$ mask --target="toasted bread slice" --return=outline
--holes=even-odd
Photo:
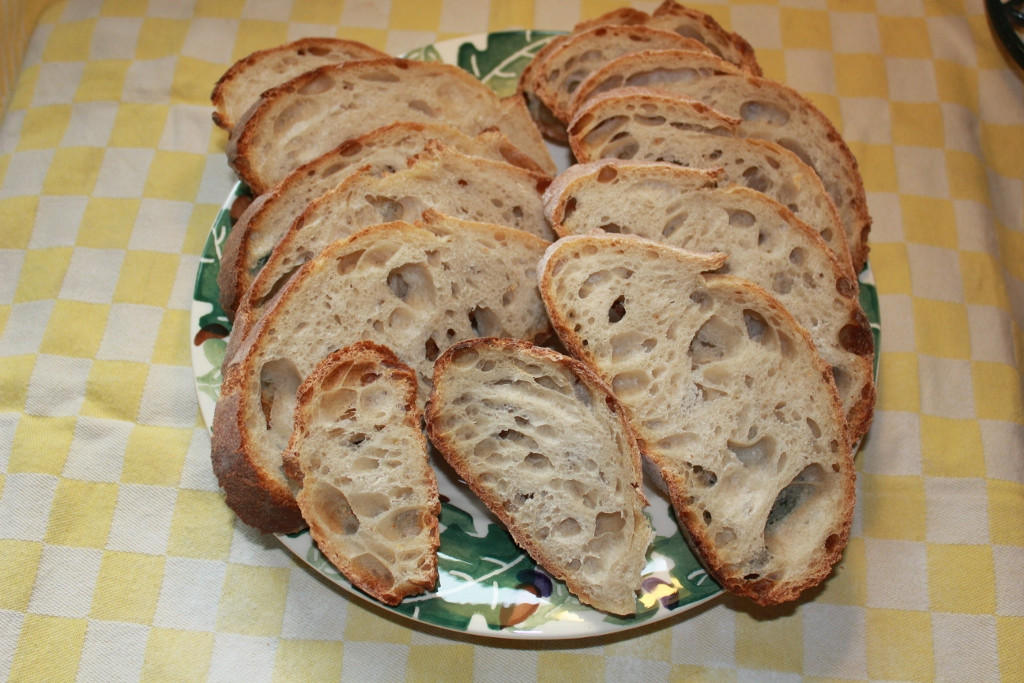
[[[737,136],[769,140],[792,151],[815,170],[835,204],[845,229],[854,269],[858,273],[866,263],[871,222],[863,183],[857,162],[841,135],[827,116],[808,99],[793,89],[776,81],[739,72],[728,73],[729,63],[722,61],[718,73],[711,77],[693,77],[693,68],[707,68],[708,58],[675,51],[661,53],[627,54],[609,62],[579,85],[573,105],[579,108],[592,93],[608,91],[617,84],[642,84],[657,91],[703,102],[717,111],[738,120],[736,131]]]
[[[458,67],[438,62],[421,62],[392,58],[327,65],[301,75],[265,93],[232,130],[227,149],[229,164],[258,196],[280,182],[289,172],[334,148],[385,123],[404,121],[444,123],[472,136],[496,126],[521,150],[552,175],[555,171],[554,163],[524,105],[519,101],[503,102],[486,86]]]
[[[218,281],[221,306],[232,320],[239,301],[274,248],[295,220],[312,201],[335,187],[352,174],[360,172],[378,175],[405,168],[411,157],[423,153],[431,142],[462,153],[510,163],[538,173],[543,173],[539,166],[519,150],[497,129],[487,130],[472,137],[444,124],[401,122],[386,125],[345,142],[338,147],[293,171],[270,190],[257,197],[239,217],[223,247]]]
[[[333,243],[304,266],[277,298],[275,305],[246,336],[231,363],[226,364],[220,398],[215,409],[211,450],[213,467],[230,506],[244,522],[262,531],[289,533],[306,527],[294,498],[293,483],[283,473],[282,456],[292,431],[296,389],[328,353],[366,339],[385,345],[419,374],[421,401],[427,397],[435,358],[454,342],[478,336],[497,335],[542,342],[550,335],[550,326],[536,287],[536,263],[548,242],[520,230],[464,221],[426,211],[419,226],[398,222],[375,226]]]
[[[438,518],[440,505],[436,479],[427,459],[427,445],[421,425],[416,374],[387,348],[372,342],[360,342],[328,355],[298,387],[293,431],[284,457],[286,470],[302,483],[296,501],[319,549],[352,584],[385,603],[393,606],[406,597],[432,589],[437,583]]]
[[[570,125],[570,143],[577,159],[583,163],[604,158],[669,162],[696,168],[723,168],[724,174],[719,183],[745,186],[764,193],[788,208],[820,234],[851,277],[855,277],[843,226],[835,206],[817,174],[794,153],[772,142],[739,136],[739,119],[721,114],[703,103],[657,92],[648,88],[624,87],[591,98],[577,113]]]
[[[661,474],[682,527],[711,574],[728,590],[766,605],[792,600],[827,577],[847,543],[855,500],[855,475],[841,404],[829,370],[806,333],[780,303],[757,285],[730,275],[705,274],[721,267],[727,256],[684,251],[631,235],[589,235],[565,237],[549,247],[541,266],[541,290],[555,329],[568,350],[591,366],[610,386],[627,410],[642,448]]]
[[[473,339],[454,345],[439,358],[434,369],[434,385],[426,412],[428,434],[439,451],[476,494],[507,527],[517,544],[585,603],[616,615],[634,614],[647,550],[654,534],[643,510],[647,503],[641,488],[641,455],[622,409],[606,384],[576,359],[514,339]]]
[[[544,216],[542,195],[551,179],[505,163],[465,155],[451,149],[431,147],[429,152],[418,157],[406,168],[384,176],[362,173],[356,174],[310,204],[296,220],[278,244],[240,301],[225,358],[229,360],[241,337],[262,315],[276,294],[296,271],[329,243],[369,225],[397,220],[415,221],[428,209],[468,220],[503,225],[523,230],[549,241],[555,237]]]
[[[840,265],[819,235],[787,209],[763,194],[743,187],[711,188],[716,174],[664,163],[609,160],[576,166],[560,175],[545,194],[546,210],[558,235],[585,234],[595,229],[613,233],[632,234],[673,246],[697,251],[726,253],[730,256],[721,270],[756,283],[778,299],[810,335],[823,359],[830,365],[847,418],[850,443],[854,443],[866,433],[872,419],[875,394],[873,375],[873,342],[869,322],[858,302],[858,285]]]
[[[211,100],[214,107],[213,120],[219,127],[229,130],[259,98],[264,91],[281,84],[305,72],[326,64],[358,60],[388,58],[387,54],[361,42],[328,37],[309,37],[255,52],[235,62],[218,80],[211,94]]]

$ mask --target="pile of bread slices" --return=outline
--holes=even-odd
[[[826,577],[846,546],[854,503],[853,446],[868,430],[874,401],[871,330],[858,302],[857,273],[864,264],[870,222],[856,162],[827,117],[792,89],[762,77],[750,45],[704,14],[667,1],[650,14],[629,9],[610,12],[550,41],[523,72],[516,96],[501,99],[457,66],[397,59],[348,40],[308,39],[253,54],[228,70],[213,89],[214,121],[229,131],[228,161],[256,197],[237,221],[224,249],[219,280],[222,303],[233,323],[213,425],[212,462],[227,501],[243,521],[265,532],[290,533],[307,527],[322,551],[356,586],[389,605],[436,586],[439,497],[429,449],[432,445],[535,560],[584,602],[615,615],[633,614],[652,532],[641,482],[646,475],[666,491],[684,534],[711,574],[728,590],[767,605],[791,600]],[[569,146],[577,163],[558,173],[545,141]]]

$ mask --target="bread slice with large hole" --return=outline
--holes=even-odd
[[[569,129],[571,147],[577,160],[582,163],[609,158],[648,161],[663,161],[696,168],[721,168],[724,172],[719,183],[744,186],[764,193],[788,208],[819,233],[851,276],[855,277],[843,225],[835,206],[818,175],[794,153],[773,142],[745,137],[739,134],[739,119],[721,114],[704,103],[639,87],[623,87],[592,97],[576,112]]]
[[[293,429],[284,458],[286,471],[302,482],[296,502],[318,548],[352,584],[384,603],[394,605],[406,597],[432,589],[437,583],[438,520],[440,505],[435,475],[428,461],[427,445],[421,426],[422,413],[417,405],[417,375],[386,347],[370,342],[361,342],[329,354],[302,383],[297,390]]]
[[[388,58],[387,54],[361,42],[329,37],[308,37],[270,48],[259,50],[235,62],[218,80],[211,94],[211,100],[214,108],[213,120],[219,127],[230,130],[235,124],[258,99],[263,92],[322,65],[356,60]]]
[[[509,163],[543,175],[539,166],[517,148],[496,128],[471,137],[445,124],[401,122],[384,126],[352,139],[292,172],[271,189],[257,197],[238,218],[223,247],[218,282],[221,306],[232,320],[239,301],[274,248],[295,220],[310,203],[356,172],[380,175],[405,168],[411,158],[425,151],[429,142],[466,154]]]
[[[387,123],[402,121],[445,123],[471,136],[496,126],[521,150],[552,175],[556,167],[523,102],[517,98],[502,100],[484,84],[459,67],[438,62],[421,62],[391,58],[324,65],[267,91],[233,128],[227,146],[228,162],[257,196],[271,188],[296,168],[337,147],[341,143]]]
[[[809,333],[822,357],[831,367],[847,419],[851,444],[859,440],[867,431],[872,419],[875,394],[873,375],[873,342],[869,322],[859,304],[857,282],[842,268],[820,236],[785,207],[761,193],[742,187],[710,188],[718,174],[664,163],[609,160],[574,166],[557,177],[544,196],[550,222],[559,235],[584,234],[596,229],[613,233],[631,234],[685,249],[727,253],[730,257],[720,270],[753,282],[773,294]]]
[[[358,172],[308,205],[277,245],[239,303],[225,359],[229,362],[242,335],[255,324],[291,276],[330,242],[372,224],[398,220],[415,222],[427,208],[458,218],[513,227],[550,241],[554,236],[544,215],[542,195],[551,178],[506,163],[463,154],[453,149],[430,144],[427,152],[412,160],[407,167],[383,176]]]
[[[848,541],[855,496],[855,474],[841,404],[830,372],[806,332],[774,297],[747,280],[710,273],[723,265],[726,255],[690,252],[634,236],[591,235],[564,237],[549,248],[541,265],[540,288],[555,328],[566,348],[601,374],[627,410],[643,450],[664,480],[682,528],[711,574],[728,590],[767,605],[792,600],[827,577]]]
[[[425,412],[430,439],[453,468],[508,529],[518,544],[583,602],[619,616],[636,613],[636,597],[653,532],[643,509],[647,503],[642,491],[640,452],[622,409],[607,385],[582,363],[556,352],[513,339],[474,339],[454,345],[435,364],[433,389]]]
[[[245,337],[232,362],[225,366],[220,398],[215,408],[212,441],[213,467],[230,506],[245,523],[266,532],[293,532],[305,526],[294,498],[293,484],[282,471],[282,456],[292,431],[296,389],[328,353],[366,339],[387,346],[419,375],[421,402],[429,391],[434,359],[455,342],[479,336],[504,336],[542,342],[550,337],[550,325],[536,286],[536,265],[548,242],[518,229],[460,220],[428,211],[417,225],[399,222],[377,225],[333,243],[305,265],[276,299],[275,305]]]
[[[871,225],[863,182],[856,159],[831,120],[808,99],[792,88],[773,80],[737,71],[729,73],[729,63],[722,60],[717,74],[694,78],[693,69],[708,69],[708,55],[694,57],[681,51],[659,52],[653,51],[642,54],[625,54],[608,62],[578,86],[572,105],[577,109],[593,94],[610,91],[615,85],[643,85],[659,92],[701,101],[721,113],[737,119],[737,136],[769,140],[795,153],[817,173],[836,206],[845,229],[855,271],[859,272],[866,262],[868,251],[867,241]]]

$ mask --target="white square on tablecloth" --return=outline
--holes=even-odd
[[[60,62],[44,62],[40,64],[31,106],[36,107],[44,107],[49,105],[70,103],[80,84],[84,69],[84,62],[58,61]]]
[[[985,480],[978,478],[950,478],[926,477],[925,482],[925,497],[927,509],[926,522],[926,538],[929,543],[950,544],[985,545],[989,543],[988,499]]]
[[[160,59],[150,60],[135,60],[131,62],[127,71],[121,97],[124,102],[159,104],[169,104],[174,75],[177,64],[177,57],[165,57]]]
[[[218,206],[222,206],[226,200],[230,191],[238,181],[238,177],[228,165],[222,153],[208,154],[203,169],[199,189],[195,201],[199,203],[212,204]]]
[[[912,283],[913,296],[952,303],[964,303],[963,279],[960,267],[960,258],[957,250],[910,242],[906,246]]]
[[[947,170],[945,149],[895,145],[893,149],[895,158],[896,174],[900,193],[943,199],[948,199],[951,195]]]
[[[6,474],[8,469],[14,441],[14,435],[20,421],[21,417],[19,413],[11,412],[0,412],[0,473]]]
[[[672,663],[714,667],[735,667],[736,616],[733,611],[720,602],[709,609],[699,611],[676,624],[672,629]],[[721,659],[715,658],[716,653]]]
[[[870,97],[840,97],[840,110],[842,118],[842,136],[848,143],[861,142],[868,144],[892,144],[891,115],[891,109],[888,102],[882,98]]]
[[[174,19],[189,20],[193,18],[195,11],[195,4],[194,0],[160,0],[160,2],[152,3],[148,3],[146,15],[150,17]]]
[[[213,472],[210,457],[210,438],[208,430],[204,427],[195,427],[193,431],[192,439],[187,450],[181,476],[180,488],[205,491],[219,491],[219,485]]]
[[[74,247],[88,201],[88,197],[76,196],[39,196],[35,219],[35,225],[28,245],[30,249],[41,249],[53,247]]]
[[[905,238],[902,226],[903,218],[899,195],[895,193],[871,192],[866,192],[866,197],[870,214],[873,220],[870,236],[871,242],[880,243],[898,243],[903,242]]]
[[[972,200],[960,199],[952,200],[957,230],[958,248],[964,251],[986,252],[993,253],[997,252],[999,248],[992,226],[995,218],[991,209],[987,204]]]
[[[154,348],[165,310],[159,307],[137,304],[112,304],[109,311],[103,337],[96,355],[97,359],[102,360],[149,362],[152,358]]]
[[[50,167],[55,154],[53,149],[31,150],[15,152],[11,154],[7,171],[0,186],[0,199],[25,196],[36,196],[42,194],[43,185],[45,180],[46,172]],[[19,172],[10,172],[16,168]]]
[[[0,270],[4,275],[0,280],[0,305],[11,305],[18,285],[21,269],[25,259],[25,251],[20,249],[0,249]],[[8,330],[12,329],[9,318],[3,329]],[[25,330],[18,330],[19,338]],[[31,350],[39,348],[35,345]]]
[[[232,52],[239,25],[238,20],[225,18],[213,18],[195,17],[189,22],[189,26],[181,52],[183,56],[210,62],[228,64],[233,63]]]
[[[273,535],[261,533],[236,518],[234,523],[232,540],[228,561],[232,563],[252,566],[285,568],[293,566],[294,559],[291,553]]]
[[[882,330],[881,341],[876,353],[904,352],[914,352],[916,348],[913,311],[913,297],[906,294],[878,294]]]
[[[777,50],[782,48],[780,13],[777,7],[769,4],[762,5],[756,4],[747,4],[731,8],[731,24],[732,30],[741,35],[754,47],[755,53],[762,49]]]
[[[671,662],[636,657],[616,656],[606,656],[604,660],[604,668],[605,680],[612,681],[655,681],[671,679]]]
[[[140,148],[106,148],[93,191],[94,196],[100,197],[123,198],[133,199],[142,197],[150,166],[155,155],[155,150]]]
[[[72,104],[68,125],[60,144],[61,147],[104,147],[109,143],[119,107],[117,102],[98,101],[94,102]]]
[[[803,674],[810,677],[867,679],[866,634],[866,611],[863,607],[809,603],[802,607],[804,646],[804,661]]]
[[[1008,229],[1018,233],[1024,231],[1024,183],[1019,179],[1005,177],[990,171],[987,176],[994,214],[997,220]],[[1014,278],[1006,278],[1012,282]]]
[[[373,29],[388,29],[389,25],[392,6],[391,0],[349,0],[344,3],[341,15],[341,21],[342,25],[358,26]]]
[[[1021,577],[1024,570],[1024,547],[1014,546],[993,545],[993,552],[996,598],[996,614],[1002,616],[1024,617],[1024,592],[1021,585]]]
[[[15,651],[22,629],[25,618],[25,612],[0,609],[0,680],[9,681],[10,670],[14,657]]]
[[[406,668],[409,651],[408,645],[380,642],[348,641],[344,645],[344,653],[341,678],[341,683],[366,683],[370,681],[395,681],[406,680]]]
[[[999,658],[996,648],[997,642],[995,616],[966,614],[932,613],[933,649],[936,681],[995,681],[1000,679]]]
[[[442,0],[439,27],[439,31],[456,34],[474,34],[480,32],[482,27],[487,27],[489,18],[489,3],[467,3],[454,0]],[[554,4],[564,4],[562,3],[550,3]]]
[[[0,497],[0,519],[5,520],[0,530],[3,539],[42,542],[48,525],[50,510],[58,481],[57,477],[49,475],[21,473],[7,473],[4,479],[3,493]]]
[[[1024,485],[1024,460],[1021,456],[1024,451],[1024,425],[1017,423],[992,420],[979,420],[982,442],[985,454],[986,476],[993,479],[999,479]]]
[[[133,60],[136,54],[139,35],[143,22],[142,17],[101,17],[95,22],[92,32],[92,39],[90,53],[90,60]]]
[[[974,33],[967,17],[956,14],[948,14],[943,16],[934,16],[926,18],[925,22],[928,30],[930,47],[932,56],[936,59],[950,62],[973,68],[977,66],[977,52]]]
[[[497,647],[477,646],[474,653],[474,660],[473,679],[475,683],[506,683],[511,680],[516,681],[529,681],[538,680],[538,652]]]
[[[80,1],[66,3],[65,8],[60,20],[62,22],[75,22],[99,17],[101,8],[103,4],[101,0],[78,0]]]
[[[970,340],[971,356],[973,360],[1003,363],[1010,366],[1015,366],[1013,329],[1010,313],[994,306],[968,305],[967,312],[970,331]]]
[[[281,632],[282,638],[344,641],[344,631],[347,618],[348,599],[340,594],[340,590],[333,590],[328,587],[310,571],[301,566],[290,571],[288,588]]]
[[[921,578],[927,576],[926,544],[922,542],[868,538],[864,538],[867,573],[866,580],[867,595],[866,606],[880,608],[928,611],[929,607],[928,583]]]
[[[226,566],[224,562],[168,556],[165,561],[161,589],[153,619],[153,625],[157,627],[199,631],[214,631],[218,606],[223,588]]]
[[[13,154],[19,143],[26,113],[25,110],[9,110],[0,122],[0,155],[4,155]]]
[[[140,204],[128,243],[128,249],[141,250],[175,254],[182,252],[189,225],[189,220],[194,209],[194,203],[157,199],[143,199]]]
[[[241,17],[245,19],[288,22],[290,17],[292,4],[287,2],[280,2],[280,0],[246,0],[245,4],[241,12]]]
[[[103,304],[110,303],[116,288],[125,254],[121,249],[98,249],[86,247],[75,247],[63,280],[59,298],[67,300]]]
[[[1020,126],[1024,125],[1024,109],[1014,104],[1024,99],[1024,84],[1015,72],[1005,69],[983,69],[978,71],[978,111],[982,112],[983,122],[997,125]]]
[[[107,543],[107,550],[131,552],[153,555],[160,555],[166,553],[177,493],[176,489],[158,486],[131,484],[120,484],[118,491],[118,495]]]
[[[832,47],[837,54],[878,54],[882,53],[880,35],[878,28],[877,18],[873,13],[863,12],[830,12]]]
[[[99,620],[90,620],[87,629],[79,661],[78,680],[87,681],[104,681],[104,683],[130,683],[140,679],[145,657],[146,645],[150,627],[140,624]]]
[[[889,99],[895,102],[927,102],[931,103],[939,100],[937,83],[932,62],[928,59],[900,57],[887,57],[885,60],[889,95]]]
[[[385,46],[384,51],[392,55],[401,55],[413,49],[437,42],[438,37],[435,32],[425,31],[391,30],[388,34],[387,42]]]
[[[983,152],[977,132],[977,116],[969,107],[959,103],[941,102],[940,107],[942,114],[944,145],[946,149],[960,151],[975,155],[983,156]]]
[[[73,437],[68,456],[62,474],[64,478],[96,482],[117,483],[120,479],[123,462],[132,426],[129,422],[85,416],[79,416],[75,424]]]
[[[918,360],[920,387],[921,412],[930,415],[958,419],[972,419],[976,418],[973,394],[973,382],[970,361],[964,360],[939,358],[919,353]]]
[[[100,549],[44,545],[36,574],[36,582],[28,608],[29,613],[71,618],[85,618],[89,614],[103,554]]]
[[[93,362],[88,359],[39,354],[36,358],[34,367],[29,382],[25,406],[25,412],[32,415],[47,416],[73,416],[78,414],[84,401],[89,373]]]
[[[913,476],[922,474],[922,456],[920,436],[920,417],[917,413],[887,410],[875,412],[872,424],[861,448],[858,456],[865,472],[873,474],[892,476]]]
[[[193,373],[190,366],[183,367],[154,364],[150,366],[141,401],[137,420],[138,424],[188,428],[194,426],[197,412],[197,400]]]
[[[198,154],[206,154],[210,148],[210,137],[214,127],[211,121],[211,108],[207,105],[197,105],[175,104],[169,108],[161,138],[158,144],[158,149]],[[225,157],[221,156],[222,163]]]
[[[167,304],[167,308],[181,310],[190,310],[193,302],[195,283],[200,257],[195,255],[183,254],[179,259],[174,281]]]
[[[272,680],[275,654],[279,640],[274,637],[263,637],[221,633],[216,633],[209,669],[209,681],[245,681],[249,683]]]
[[[784,56],[786,69],[785,84],[800,93],[806,95],[814,93],[834,94],[836,92],[834,59],[832,53],[822,50],[800,49],[785,50]]]

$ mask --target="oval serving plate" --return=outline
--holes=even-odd
[[[621,618],[605,614],[580,603],[561,583],[551,578],[515,545],[507,531],[458,479],[441,458],[431,456],[443,504],[440,520],[439,581],[435,590],[388,608],[352,586],[321,554],[307,532],[277,536],[284,546],[311,569],[317,571],[344,591],[412,621],[449,630],[497,638],[526,639],[558,639],[581,638],[620,632],[677,615],[719,595],[722,591],[701,566],[683,538],[666,496],[645,484],[645,492],[651,504],[646,511],[657,534],[648,555],[635,617]],[[220,306],[217,282],[222,248],[234,220],[251,198],[244,185],[236,184],[216,217],[204,247],[196,278],[190,324],[191,353],[200,411],[206,424],[210,427],[220,387],[220,367],[231,325]],[[519,74],[536,52],[557,33],[538,31],[508,31],[445,41],[419,48],[404,56],[416,59],[443,61],[461,66],[502,96],[513,94]],[[862,274],[861,301],[871,321],[877,349],[880,335],[877,295],[868,269]],[[566,149],[551,145],[551,152],[561,171],[571,160]]]

